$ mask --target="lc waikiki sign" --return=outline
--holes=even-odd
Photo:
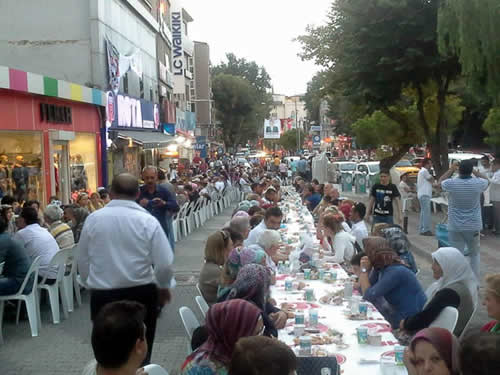
[[[174,85],[173,90],[174,94],[185,94],[184,79],[184,74],[185,66],[183,44],[183,26],[182,9],[179,3],[175,1],[173,7],[171,14],[172,37],[173,49],[173,63]]]

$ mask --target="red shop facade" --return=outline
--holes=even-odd
[[[0,195],[12,195],[20,201],[36,199],[43,205],[47,205],[51,196],[55,196],[65,204],[75,199],[79,192],[85,191],[89,193],[95,192],[102,184],[101,125],[100,107],[94,104],[40,95],[8,89],[0,89]]]

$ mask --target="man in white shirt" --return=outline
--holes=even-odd
[[[23,229],[21,229],[14,235],[14,239],[19,241],[23,244],[27,255],[33,260],[40,255],[41,259],[39,270],[39,281],[46,276],[47,280],[46,283],[50,285],[54,283],[57,276],[58,267],[48,267],[54,255],[59,251],[59,246],[53,236],[45,229],[40,226],[37,210],[31,207],[24,207],[18,220],[22,222]]]
[[[418,173],[417,182],[417,194],[420,204],[420,234],[426,236],[433,236],[432,230],[431,211],[432,186],[434,179],[429,171],[432,166],[432,162],[429,158],[425,158],[422,162],[422,167]]]
[[[215,187],[219,193],[222,193],[223,189],[224,191],[225,185],[223,179],[223,177],[217,177],[217,179],[215,183]]]
[[[251,230],[247,239],[245,240],[244,245],[247,246],[253,245],[258,243],[260,236],[265,230],[270,229],[278,230],[280,227],[283,214],[279,207],[271,207],[266,210],[264,219],[261,223]]]
[[[111,191],[112,201],[105,207],[91,214],[87,219],[80,237],[78,263],[82,279],[91,290],[91,319],[93,320],[105,304],[120,300],[136,301],[143,304],[146,309],[145,323],[147,327],[148,354],[144,362],[149,364],[155,334],[157,317],[160,310],[171,299],[170,290],[175,284],[171,267],[173,255],[169,242],[158,220],[135,202],[139,192],[139,184],[137,178],[129,174],[121,174],[113,179]]]
[[[490,200],[493,205],[493,216],[494,228],[496,236],[500,236],[500,157],[494,160],[492,167],[493,176],[490,179]]]
[[[351,216],[352,222],[352,227],[350,232],[356,239],[356,243],[360,250],[364,250],[363,239],[368,237],[368,230],[364,218],[366,214],[366,206],[361,201],[352,206]]]

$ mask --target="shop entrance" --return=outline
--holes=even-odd
[[[53,153],[53,165],[52,163],[53,172],[51,175],[53,179],[52,181],[53,193],[64,205],[70,203],[71,191],[70,193],[71,185],[69,170],[69,164],[68,141],[53,141],[52,149]]]

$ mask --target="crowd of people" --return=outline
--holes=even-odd
[[[56,270],[47,267],[55,252],[78,243],[78,265],[81,278],[90,290],[90,307],[93,324],[92,343],[95,359],[85,370],[85,374],[126,373],[142,372],[141,366],[150,362],[158,317],[163,306],[169,302],[175,282],[172,269],[174,250],[171,221],[181,206],[222,193],[230,187],[238,188],[244,194],[229,222],[207,238],[198,288],[210,306],[204,324],[193,333],[191,345],[193,350],[181,367],[182,375],[237,374],[294,374],[301,362],[289,347],[275,339],[286,324],[288,315],[278,307],[271,294],[271,285],[276,284],[277,264],[288,259],[292,246],[282,242],[279,230],[288,212],[280,208],[280,202],[293,189],[300,195],[302,203],[314,217],[322,254],[330,256],[358,279],[355,285],[365,300],[372,302],[391,325],[395,336],[408,347],[404,358],[409,374],[467,375],[499,373],[500,291],[500,274],[487,276],[485,296],[479,296],[479,274],[473,239],[468,234],[477,228],[463,217],[465,206],[480,209],[480,195],[490,184],[464,162],[439,179],[443,189],[450,192],[450,247],[441,247],[432,254],[432,270],[435,282],[425,290],[415,275],[418,271],[409,240],[394,213],[401,211],[398,188],[390,183],[390,172],[381,170],[379,183],[372,186],[369,204],[341,198],[335,185],[311,179],[299,160],[295,169],[278,158],[269,165],[250,168],[222,159],[216,164],[168,175],[154,167],[143,168],[143,186],[135,176],[122,174],[115,177],[110,188],[90,195],[80,194],[74,205],[64,206],[53,200],[42,212],[39,202],[26,202],[21,208],[4,196],[0,221],[0,262],[5,261],[4,273],[0,279],[0,296],[17,292],[34,257],[41,256],[40,276],[53,281]],[[481,298],[492,320],[477,333],[458,342]],[[458,322],[453,332],[429,326],[448,305],[458,310]],[[300,261],[307,264],[310,260],[307,254],[301,254]],[[422,217],[422,232],[427,233],[426,218]],[[428,204],[425,195],[418,195],[422,205]],[[460,180],[448,179],[458,170]],[[425,182],[432,183],[431,178],[422,172]],[[369,229],[366,222],[371,218],[374,225]],[[463,243],[470,250],[464,256]]]

